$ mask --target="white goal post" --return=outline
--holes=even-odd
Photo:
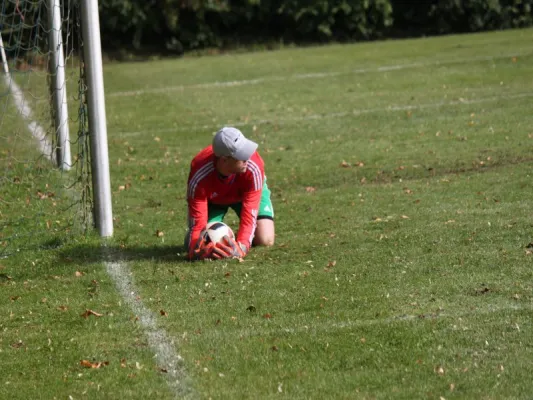
[[[107,133],[105,101],[102,62],[100,28],[98,5],[98,0],[81,0],[81,20],[84,43],[85,70],[88,89],[87,91],[89,122],[92,176],[94,200],[95,225],[101,237],[109,237],[113,235],[113,225],[111,191],[109,165]]]

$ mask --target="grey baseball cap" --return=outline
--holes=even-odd
[[[216,156],[229,156],[235,159],[243,161],[248,161],[258,147],[258,144],[246,138],[241,131],[233,127],[223,127],[214,136],[212,144],[213,150]]]

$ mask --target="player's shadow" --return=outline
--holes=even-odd
[[[186,250],[184,246],[142,246],[127,246],[109,245],[84,244],[74,247],[69,247],[61,251],[59,257],[61,262],[83,264],[103,262],[124,262],[133,261],[150,260],[156,263],[173,263],[186,260]]]

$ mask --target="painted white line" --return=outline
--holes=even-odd
[[[240,80],[204,83],[187,85],[181,85],[158,88],[149,88],[130,91],[107,92],[106,97],[114,97],[137,96],[148,94],[164,93],[168,93],[190,89],[208,89],[215,88],[232,87],[248,85],[255,85],[268,82],[284,81],[306,79],[319,79],[344,75],[394,71],[434,66],[436,67],[454,64],[462,64],[483,61],[490,61],[515,57],[529,56],[533,53],[515,53],[507,55],[475,57],[466,59],[445,60],[395,65],[358,69],[341,72],[330,72],[316,73],[298,74],[287,76],[276,76],[245,80]]]
[[[134,285],[132,275],[126,263],[120,262],[113,262],[105,261],[106,269],[124,300],[139,319],[140,324],[144,327],[144,332],[147,336],[149,345],[155,355],[158,367],[166,372],[167,383],[177,398],[185,398],[192,395],[192,387],[188,382],[189,379],[185,373],[184,360],[180,355],[176,353],[173,340],[171,340],[164,330],[158,327],[154,317],[154,314],[143,305],[142,301],[138,299],[138,291]]]
[[[116,132],[114,136],[123,138],[151,134],[155,134],[184,131],[189,132],[202,131],[210,129],[215,130],[224,125],[239,126],[259,125],[268,124],[280,124],[290,122],[297,122],[324,119],[350,117],[373,113],[407,111],[432,108],[478,104],[503,100],[510,100],[524,98],[533,97],[533,92],[526,92],[513,95],[501,96],[494,96],[470,100],[461,98],[461,99],[454,101],[400,106],[396,105],[367,109],[356,110],[344,112],[324,114],[315,114],[303,116],[281,118],[277,119],[266,119],[243,122],[236,122],[230,123],[226,122],[222,122],[205,125],[200,125],[184,126],[154,130],[126,132]]]
[[[54,162],[52,143],[47,139],[45,130],[34,120],[31,109],[27,103],[23,92],[17,84],[14,79],[11,78],[10,74],[4,74],[4,80],[6,85],[11,91],[16,107],[21,115],[27,123],[27,126],[33,136],[38,142],[40,152],[48,159],[53,162]]]
[[[272,335],[280,334],[299,335],[303,333],[312,333],[373,326],[398,324],[403,323],[413,323],[449,319],[464,319],[471,316],[489,315],[499,313],[507,313],[525,311],[529,312],[533,310],[533,306],[529,305],[521,305],[517,303],[500,306],[493,306],[489,305],[483,308],[479,308],[452,313],[448,313],[443,311],[432,313],[423,313],[416,315],[402,315],[381,319],[365,319],[349,320],[338,323],[329,322],[321,323],[314,321],[308,325],[292,326],[274,326],[266,328],[248,328],[237,331],[232,331],[222,332],[218,330],[202,331],[203,337],[209,336],[218,337],[231,336],[237,338],[244,337]],[[467,325],[468,321],[462,321],[462,324]],[[275,320],[272,318],[273,326]]]

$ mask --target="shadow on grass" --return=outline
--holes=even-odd
[[[185,256],[186,252],[184,246],[149,246],[145,247],[141,246],[127,246],[111,245],[103,246],[96,244],[81,244],[63,249],[59,252],[59,262],[84,264],[104,262],[123,262],[149,260],[155,263],[167,263],[182,262],[186,260]]]

